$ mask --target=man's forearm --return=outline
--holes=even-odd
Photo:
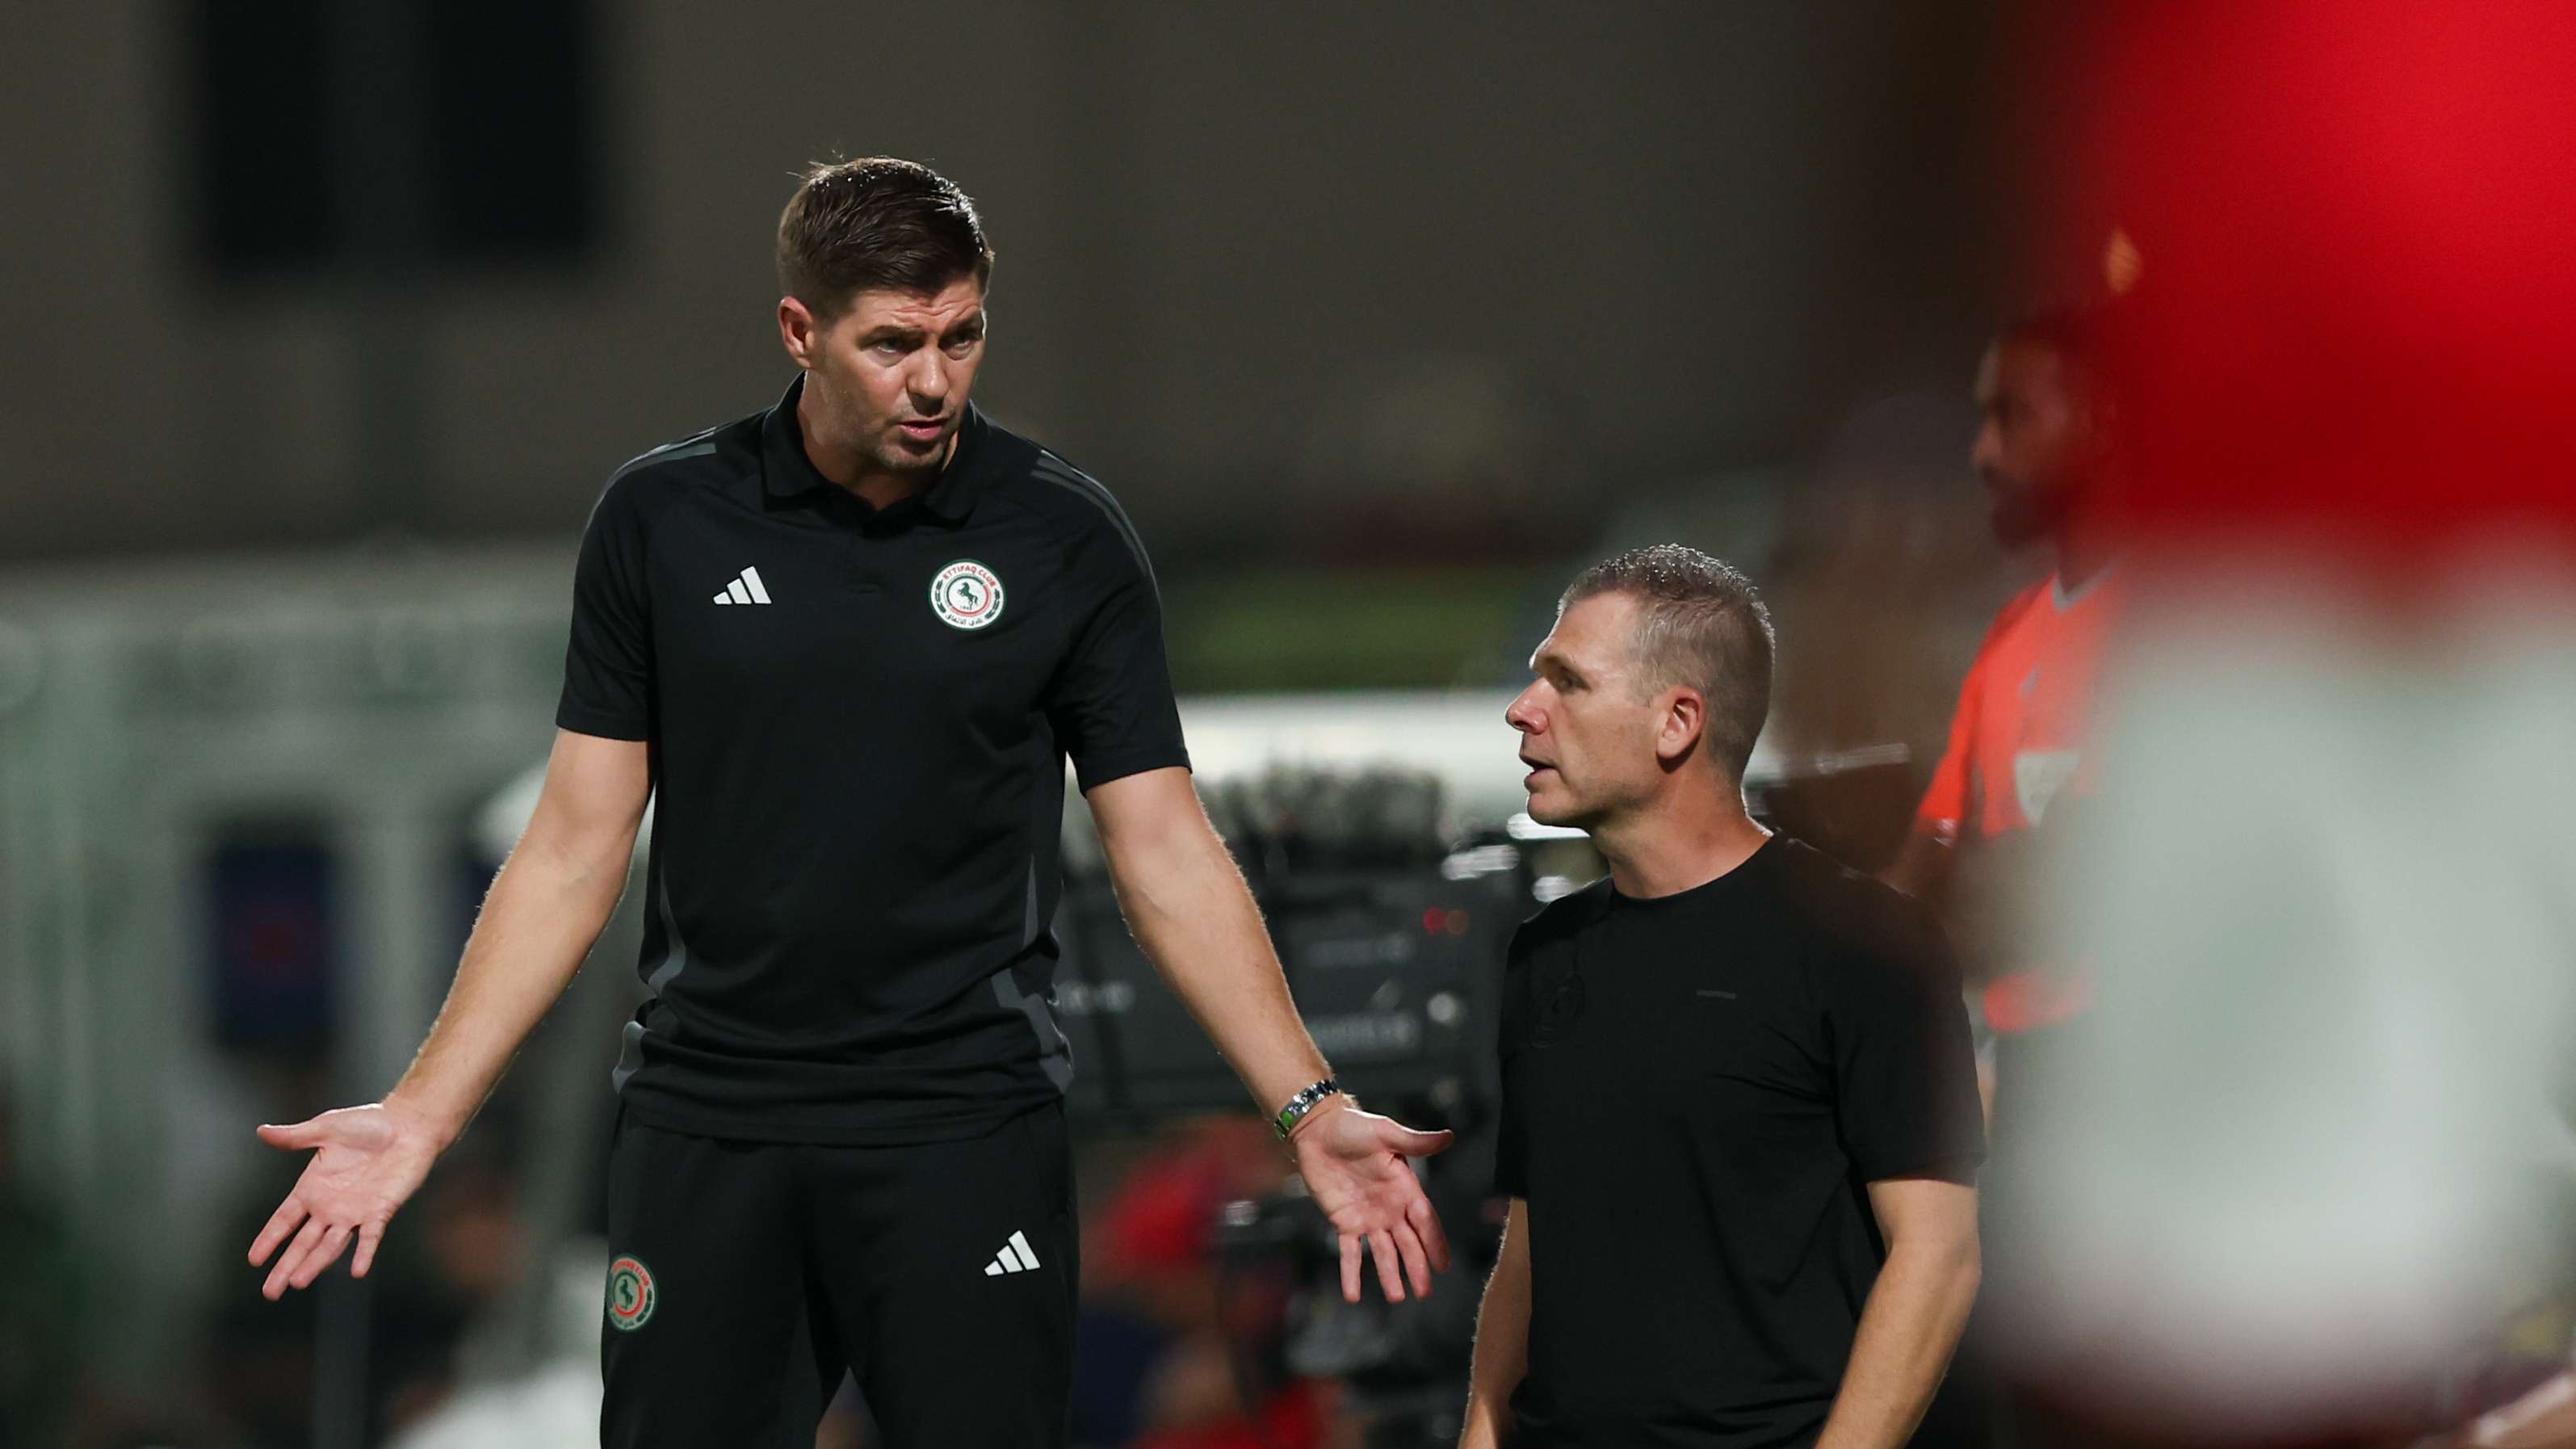
[[[1527,1340],[1531,1306],[1525,1218],[1517,1209],[1506,1227],[1502,1249],[1486,1287],[1477,1317],[1471,1371],[1471,1389],[1458,1449],[1498,1449],[1508,1442],[1510,1423],[1509,1402],[1527,1371]]]
[[[1237,1072],[1265,1115],[1329,1071],[1295,1008],[1270,939],[1238,868],[1202,817],[1195,825],[1166,829],[1153,840],[1118,842],[1109,852],[1119,901],[1130,928],[1146,954]]]
[[[497,1082],[523,1040],[567,986],[613,911],[626,879],[632,837],[612,850],[601,844],[578,850],[536,839],[524,840],[497,876],[471,933],[448,997],[420,1051],[386,1100],[388,1105],[408,1109],[430,1124],[443,1144],[460,1134]]]
[[[1895,1449],[1911,1437],[1946,1370],[1974,1300],[1979,1277],[1978,1249],[1973,1236],[1960,1243],[1894,1244],[1866,1302],[1840,1388],[1816,1449]]]

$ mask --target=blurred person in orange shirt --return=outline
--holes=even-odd
[[[2114,498],[2121,475],[2115,395],[2104,365],[2099,312],[2059,307],[2030,313],[1997,333],[1979,364],[1974,395],[1982,417],[1970,458],[1987,494],[1989,529],[2006,549],[2047,546],[2052,567],[1997,612],[1961,685],[1944,751],[1886,880],[1934,905],[1959,954],[1978,1026],[1977,1075],[1996,1155],[1985,1184],[1994,1253],[1988,1274],[2007,1280],[2026,1231],[2013,1225],[2011,1150],[2031,1057],[2084,1010],[2087,989],[2070,963],[2049,961],[2025,927],[2051,861],[2067,839],[2072,803],[2097,788],[2092,706],[2102,653],[2119,601]],[[1994,1309],[1987,1308],[1968,1332],[1958,1369],[1927,1416],[1918,1443],[1980,1444],[1999,1431],[2042,1434],[2034,1407],[2003,1391],[1989,1345]]]
[[[1961,688],[1946,748],[1887,880],[1938,905],[1960,951],[1988,1032],[2007,1036],[2061,1024],[2082,1010],[2085,991],[2075,974],[2040,963],[2013,925],[2042,871],[2042,853],[2059,831],[2041,831],[2052,810],[2093,790],[2097,768],[2090,728],[2095,683],[2105,637],[2117,608],[2115,497],[2119,472],[2114,395],[2101,366],[2097,315],[2065,308],[2035,313],[2000,332],[1980,362],[1975,393],[1983,418],[1971,459],[1988,493],[1993,534],[2007,548],[2046,544],[2054,567],[2005,605],[1989,630]],[[1995,1100],[1993,1052],[1981,1053],[1980,1079],[1990,1114]]]

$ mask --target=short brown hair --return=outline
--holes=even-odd
[[[951,181],[919,163],[892,157],[869,157],[811,166],[781,215],[777,239],[778,278],[782,290],[822,318],[838,316],[861,291],[882,289],[929,296],[971,274],[979,287],[988,284],[993,257],[972,200]]]
[[[1698,690],[1709,704],[1705,736],[1710,757],[1740,783],[1769,710],[1776,639],[1768,612],[1747,576],[1711,555],[1671,542],[1632,550],[1591,566],[1568,587],[1560,601],[1559,612],[1584,598],[1607,593],[1629,594],[1640,606],[1643,624],[1633,646],[1653,689],[1684,685]]]

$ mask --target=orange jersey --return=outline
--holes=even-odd
[[[2068,597],[2053,574],[2018,594],[1998,615],[1965,679],[1945,751],[1917,814],[1918,828],[1947,839],[1991,837],[2037,825],[2063,790],[2088,791],[2094,767],[2087,753],[2095,682],[2114,604],[2115,579],[2102,574]]]
[[[1947,747],[1917,814],[1917,828],[1948,841],[1987,839],[2039,825],[2055,801],[2091,792],[2098,767],[2090,743],[2095,683],[2115,606],[2116,579],[2101,574],[2069,597],[2053,573],[2017,596],[1998,614],[1963,684]],[[2080,981],[2036,970],[2019,970],[1992,982],[1982,994],[1987,1019],[1998,1031],[2013,1032],[2061,1022],[2081,1010],[2086,999]]]

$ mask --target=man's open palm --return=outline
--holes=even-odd
[[[286,1243],[261,1291],[275,1301],[289,1288],[307,1288],[356,1239],[352,1275],[367,1274],[387,1223],[422,1182],[440,1150],[427,1126],[391,1107],[372,1105],[335,1110],[294,1125],[258,1127],[259,1139],[283,1150],[315,1150],[298,1182],[266,1224],[249,1250],[249,1263],[258,1267]]]
[[[1361,1298],[1363,1248],[1375,1262],[1382,1290],[1391,1303],[1405,1300],[1405,1279],[1411,1280],[1415,1297],[1430,1294],[1432,1271],[1449,1268],[1449,1251],[1443,1230],[1407,1159],[1437,1153],[1451,1144],[1453,1133],[1416,1131],[1383,1116],[1342,1105],[1325,1109],[1323,1116],[1295,1135],[1291,1146],[1310,1195],[1334,1225],[1339,1240],[1344,1297],[1354,1303]]]

